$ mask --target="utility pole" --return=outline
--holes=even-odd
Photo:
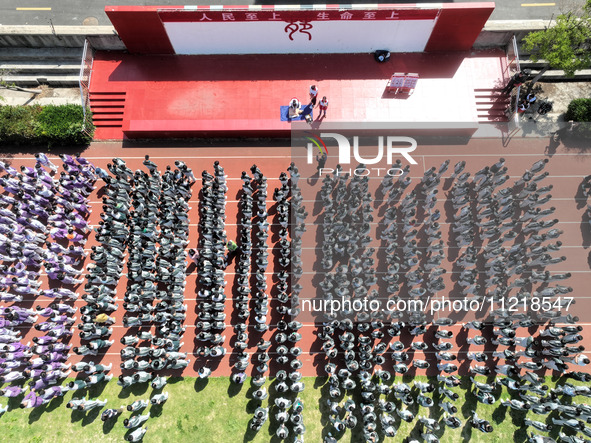
[[[527,90],[526,95],[529,95],[534,85],[549,68],[549,64],[547,62],[546,64],[541,70],[530,82]]]

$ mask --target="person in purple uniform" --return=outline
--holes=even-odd
[[[12,371],[0,376],[0,381],[3,383],[11,383],[25,378],[25,376],[22,371]]]
[[[31,340],[36,344],[44,345],[47,344],[51,344],[57,342],[57,338],[49,336],[43,336],[39,337],[35,337]]]
[[[48,402],[48,400],[46,400],[42,397],[37,395],[34,389],[32,389],[30,393],[26,395],[20,405],[20,408],[24,409],[25,408],[33,408],[41,405]]]
[[[38,163],[39,164],[50,168],[54,174],[58,171],[58,167],[50,161],[48,157],[43,153],[38,153],[34,155]]]
[[[0,351],[5,352],[6,352],[26,351],[30,350],[30,346],[17,342],[19,343],[14,343],[0,346]]]
[[[0,354],[1,357],[7,359],[8,361],[23,360],[30,358],[33,354],[31,353],[33,352],[27,351],[18,350],[13,352],[5,353]]]
[[[69,166],[76,168],[77,166],[77,164],[74,158],[74,157],[71,156],[66,154],[59,154],[60,159],[66,164]]]
[[[6,386],[6,387],[0,390],[0,396],[9,397],[16,397],[20,395],[22,393],[23,389],[19,386]]]
[[[55,385],[48,388],[44,390],[40,390],[36,393],[40,396],[45,400],[50,400],[56,397],[62,396],[70,389],[66,386],[59,386]]]
[[[36,308],[37,314],[38,315],[42,317],[48,318],[52,316],[53,315],[55,311],[50,307],[42,308],[41,306],[37,306]]]
[[[12,166],[8,165],[2,161],[0,161],[0,169],[5,171],[6,172],[10,175],[14,177],[15,177],[18,175],[18,171],[14,168]]]

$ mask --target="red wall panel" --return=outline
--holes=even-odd
[[[485,3],[445,3],[442,8],[438,17],[430,38],[425,49],[426,52],[447,51],[466,51],[471,49],[475,41],[494,9],[495,4],[491,2]]]
[[[342,20],[342,16],[346,14],[348,21],[356,21],[367,20],[367,15],[371,14],[371,20],[433,20],[439,12],[439,7],[433,7],[429,9],[415,9],[411,6],[401,5],[395,11],[384,9],[350,10],[344,11],[337,9],[312,10],[308,9],[281,11],[241,9],[235,10],[233,6],[223,10],[161,10],[159,14],[163,22],[198,22],[205,16],[208,22],[215,21],[219,22],[250,21],[280,21],[293,22],[338,21]]]
[[[174,49],[168,37],[160,17],[179,16],[183,22],[189,16],[194,14],[184,10],[184,6],[107,6],[105,10],[113,25],[127,48],[132,53],[147,54],[174,54]],[[495,5],[491,2],[484,3],[446,3],[442,4],[433,30],[424,51],[430,52],[445,51],[465,51],[471,48],[493,10]],[[413,13],[412,7],[416,8],[416,14],[423,15],[432,12],[415,5],[388,5],[379,5],[378,10],[385,9],[399,9],[406,14]],[[249,8],[245,6],[224,6],[222,10],[231,11],[239,11]],[[283,11],[286,15],[308,13],[307,8],[301,11],[295,10]],[[332,12],[341,10],[341,5],[327,5],[326,10]],[[210,6],[205,5],[197,6],[198,11],[212,10]],[[271,5],[263,5],[262,11],[273,11],[275,7]],[[354,23],[351,30],[354,36]],[[402,15],[400,19],[405,20]]]
[[[149,54],[174,54],[174,51],[158,14],[158,7],[152,6],[107,6],[104,10],[130,53]],[[175,8],[173,5],[166,8]]]

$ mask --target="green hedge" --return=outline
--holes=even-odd
[[[0,106],[0,145],[45,145],[54,147],[88,145],[92,139],[93,127],[87,125],[86,131],[82,131],[84,118],[82,105],[56,105],[41,106],[37,105],[29,106]]]
[[[568,106],[565,116],[565,121],[586,122],[591,122],[591,98],[579,98],[571,101]]]
[[[565,120],[577,122],[572,132],[574,136],[586,140],[591,139],[591,98],[579,98],[571,101],[568,106],[565,116]]]

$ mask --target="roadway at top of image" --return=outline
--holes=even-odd
[[[6,0],[0,4],[0,25],[42,25],[65,26],[97,25],[108,26],[110,22],[104,11],[105,6],[112,5],[160,5],[165,6],[182,4],[171,0],[125,1],[63,0]],[[540,19],[549,20],[564,12],[584,4],[584,0],[498,0],[490,20],[523,20]],[[275,4],[268,0],[213,0],[209,2],[193,3],[194,4],[241,5],[250,4]],[[299,1],[282,0],[276,4],[312,4],[317,2],[303,0]],[[428,3],[419,1],[395,0],[388,3]],[[376,3],[372,0],[367,1],[356,1],[353,3]]]

